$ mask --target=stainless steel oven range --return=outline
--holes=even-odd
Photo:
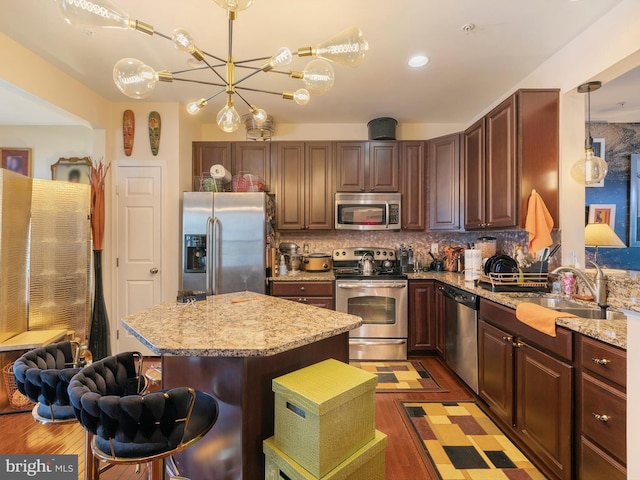
[[[395,250],[391,248],[371,247],[347,247],[333,250],[333,268],[336,279],[336,310],[360,316],[363,320],[363,326],[350,331],[349,350],[350,360],[407,360],[408,310],[408,285],[407,276],[400,271]]]

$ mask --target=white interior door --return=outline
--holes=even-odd
[[[154,354],[120,325],[120,319],[161,302],[163,272],[161,263],[162,257],[162,169],[161,165],[141,166],[124,166],[117,166],[117,258],[116,262],[117,308],[116,316],[117,322],[113,329],[117,331],[117,352],[132,351],[139,351],[145,355]]]

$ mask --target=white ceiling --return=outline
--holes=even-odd
[[[360,68],[353,69],[335,64],[336,86],[324,96],[313,97],[309,105],[302,107],[273,95],[246,93],[244,98],[273,115],[277,123],[364,123],[373,118],[390,115],[402,123],[467,123],[621,0],[545,0],[525,1],[503,0],[286,0],[260,0],[240,14],[234,26],[234,60],[268,56],[284,45],[294,49],[311,46],[352,25],[360,26],[371,48]],[[111,70],[117,59],[135,56],[157,70],[178,70],[187,68],[185,55],[159,36],[150,37],[128,30],[70,27],[58,14],[55,0],[0,0],[0,30],[112,101],[129,101],[113,84]],[[188,28],[200,49],[225,58],[227,46],[227,15],[213,0],[192,0],[178,3],[165,0],[113,0],[130,17],[152,24],[158,32],[170,35],[174,28]],[[78,120],[0,81],[0,124],[66,124]],[[637,86],[640,78],[629,75],[606,84],[592,95],[592,120],[640,121],[640,95],[628,93],[631,85]],[[187,83],[159,83],[148,101],[189,101],[214,94],[217,88]],[[257,74],[246,86],[277,91],[297,89],[299,84],[280,74]],[[405,65],[410,56],[420,52],[432,58],[429,66],[411,70]],[[212,122],[223,101],[217,96],[203,112],[203,121]],[[247,113],[240,99],[235,99],[240,114]],[[461,27],[472,23],[476,26],[468,35]],[[302,69],[306,61],[299,60],[291,68]],[[206,81],[216,81],[212,74],[199,77]],[[634,119],[621,116],[634,111]]]

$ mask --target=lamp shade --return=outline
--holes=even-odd
[[[624,243],[607,223],[588,223],[585,228],[585,246],[590,247],[624,248],[627,246]]]

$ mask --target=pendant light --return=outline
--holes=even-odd
[[[587,93],[587,111],[588,115],[587,124],[587,135],[585,141],[585,153],[584,157],[575,163],[571,170],[572,177],[579,182],[586,185],[590,185],[598,183],[604,179],[608,170],[608,164],[601,158],[593,154],[593,139],[590,133],[590,126],[591,122],[590,115],[590,93],[601,88],[602,84],[600,81],[593,81],[581,85],[576,89],[580,93]]]

